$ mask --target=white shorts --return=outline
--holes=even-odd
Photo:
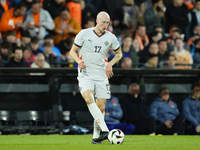
[[[109,84],[108,80],[96,80],[85,78],[79,78],[81,77],[78,78],[79,84],[79,89],[81,93],[81,94],[87,90],[92,90],[94,93],[94,97],[98,99],[98,98],[109,99],[110,99],[111,95]]]

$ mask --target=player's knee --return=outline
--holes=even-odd
[[[87,105],[94,103],[94,100],[90,98],[85,98],[85,101]]]

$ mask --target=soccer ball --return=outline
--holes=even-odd
[[[123,143],[124,141],[124,134],[121,130],[117,129],[114,129],[110,131],[108,135],[108,139],[111,144],[118,144],[119,145]]]

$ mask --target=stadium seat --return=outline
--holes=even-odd
[[[16,134],[17,130],[17,113],[14,111],[0,110],[0,130],[2,133],[6,132],[6,134],[13,134],[15,132]]]
[[[78,125],[85,128],[92,130],[93,128],[93,126],[94,120],[89,111],[77,111],[76,114],[76,121],[77,125]]]
[[[46,134],[47,133],[47,129],[48,117],[48,113],[45,111],[39,111],[31,110],[33,111],[28,111],[28,116],[27,121],[29,121],[30,129],[30,133],[36,132],[34,133],[40,133],[40,132],[45,130]]]

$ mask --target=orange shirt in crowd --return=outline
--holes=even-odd
[[[68,20],[63,22],[63,19],[62,21],[61,16],[58,16],[60,17],[56,17],[54,20],[55,26],[54,32],[57,33],[58,30],[63,30],[64,32],[64,34],[63,35],[57,34],[55,34],[54,39],[54,43],[56,44],[60,42],[61,40],[65,40],[66,39],[70,36],[74,38],[76,34],[77,34],[81,31],[81,27],[78,22],[74,19],[73,18],[69,18]],[[73,29],[73,33],[68,33],[68,31],[67,26],[71,26]],[[66,24],[65,27],[63,27],[65,26],[61,24],[65,23]]]
[[[0,24],[0,31],[2,32],[2,36],[5,37],[5,32],[9,30],[14,30],[17,34],[16,38],[19,39],[21,38],[21,34],[18,30],[18,28],[15,28],[15,25],[20,21],[24,22],[23,21],[23,16],[15,17],[14,16],[14,8],[11,9],[7,11],[8,12],[3,13]]]
[[[175,63],[180,64],[188,64],[192,65],[193,63],[192,57],[189,51],[185,50],[184,51],[182,54],[178,54],[174,52],[171,52],[171,54],[175,55],[177,62]],[[177,69],[191,69],[191,66],[183,65],[177,65],[177,67],[176,65]]]
[[[70,15],[73,19],[77,20],[80,25],[81,25],[82,17],[82,12],[80,3],[70,2],[68,2],[66,6],[68,7],[70,11]]]
[[[40,13],[36,14],[33,14],[34,21],[34,25],[38,24],[40,21]]]
[[[8,4],[4,4],[4,5],[1,4],[4,10],[4,12],[8,11],[9,9]]]
[[[142,39],[136,32],[135,37],[137,40],[138,38],[140,50],[143,50],[146,45],[147,46],[149,43],[149,39],[147,35],[145,33],[144,39]],[[146,41],[145,45],[144,45],[142,41],[145,40]]]

